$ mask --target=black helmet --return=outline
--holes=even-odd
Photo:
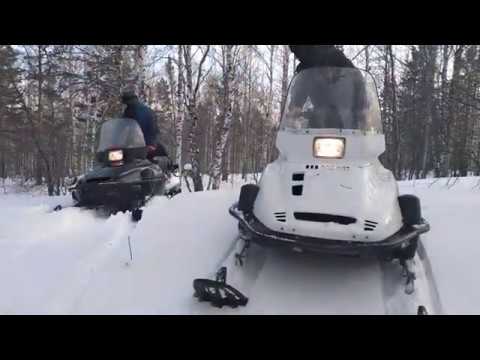
[[[301,63],[310,64],[314,63],[318,58],[320,56],[324,56],[328,53],[334,51],[335,47],[332,45],[289,45],[290,49]]]
[[[121,99],[122,103],[127,104],[128,104],[133,101],[138,99],[137,95],[136,95],[134,90],[130,89],[127,89],[123,91],[121,95]]]

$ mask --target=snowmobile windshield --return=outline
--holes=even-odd
[[[291,82],[281,122],[281,128],[294,130],[311,129],[341,129],[362,130],[375,133],[382,133],[381,115],[376,86],[371,75],[361,70],[353,68],[321,67],[304,69],[296,75]]]
[[[104,122],[101,128],[98,148],[96,152],[102,152],[111,149],[145,148],[146,146],[142,130],[135,120],[126,118],[120,118],[118,119],[111,119]]]

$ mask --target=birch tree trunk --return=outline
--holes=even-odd
[[[194,186],[194,191],[203,191],[203,184],[200,169],[200,148],[198,142],[197,130],[199,121],[198,117],[197,100],[197,96],[202,77],[202,71],[204,63],[209,52],[210,47],[208,45],[204,52],[197,69],[197,78],[195,84],[193,82],[193,74],[191,45],[181,45],[183,48],[183,52],[185,64],[186,83],[185,94],[185,103],[188,114],[188,118],[190,129],[187,141],[189,145],[189,155],[192,167],[191,174]]]
[[[269,48],[268,73],[268,92],[267,107],[264,131],[264,139],[262,139],[262,144],[265,144],[265,148],[263,152],[264,157],[262,159],[262,167],[266,166],[267,163],[271,160],[270,155],[273,145],[271,133],[269,130],[271,130],[273,126],[273,100],[274,92],[273,94],[274,74],[274,56],[276,49],[276,45],[270,45]]]
[[[145,82],[146,76],[146,65],[147,45],[137,45],[135,49],[134,60],[134,67],[136,82],[136,88],[138,96],[142,101],[146,101],[147,97],[146,96],[146,86]]]
[[[282,73],[281,94],[281,110],[282,112],[285,105],[286,100],[288,91],[289,73],[289,68],[290,50],[288,45],[283,45],[282,69]]]
[[[211,169],[211,176],[213,179],[212,187],[214,190],[220,188],[223,155],[232,124],[233,114],[233,106],[235,98],[235,62],[234,55],[235,45],[222,45],[223,65],[223,83],[224,87],[223,102],[223,118],[220,116],[217,126],[217,139],[215,145],[215,149],[213,163]]]
[[[177,145],[176,154],[176,161],[179,166],[181,171],[182,167],[183,141],[183,132],[185,116],[185,106],[184,101],[185,93],[185,89],[183,53],[183,49],[181,45],[178,45],[178,80],[176,96],[176,120],[175,127],[176,147]]]
[[[369,45],[365,46],[365,51],[364,49],[365,55],[365,71],[369,72],[370,70],[370,60]]]
[[[392,165],[394,174],[399,178],[401,177],[400,170],[400,140],[400,128],[398,123],[397,108],[397,94],[396,87],[397,89],[395,74],[395,58],[394,60],[392,45],[388,45],[387,48],[389,53],[390,69],[391,101],[392,119],[394,135],[393,134],[394,142],[394,148],[393,163]]]
[[[427,163],[430,146],[430,135],[432,123],[433,101],[434,84],[436,71],[437,49],[437,45],[422,45],[421,47],[425,60],[425,81],[424,85],[425,107],[426,114],[424,136],[422,159],[422,176],[424,179],[427,175],[428,169],[428,165]]]
[[[448,176],[449,160],[450,156],[449,147],[449,129],[448,106],[448,71],[450,51],[450,45],[443,45],[442,50],[442,60],[441,83],[441,92],[440,115],[440,120],[441,122],[439,132],[439,172],[437,175],[440,177],[444,177]]]

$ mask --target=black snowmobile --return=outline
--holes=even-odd
[[[76,179],[69,189],[72,194],[76,207],[80,207],[103,210],[108,215],[122,212],[131,211],[133,220],[138,222],[143,214],[141,209],[149,199],[156,195],[174,196],[181,191],[179,183],[174,181],[175,175],[175,166],[171,166],[167,157],[156,157],[151,161],[147,159],[147,149],[141,128],[135,120],[126,118],[109,119],[102,125],[96,157],[97,165],[93,170]]]

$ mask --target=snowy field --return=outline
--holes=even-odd
[[[154,199],[145,209],[142,221],[134,226],[128,214],[118,214],[107,219],[98,217],[91,211],[69,208],[53,213],[49,212],[57,204],[69,205],[69,197],[51,197],[15,192],[10,183],[0,190],[0,284],[3,292],[0,298],[0,314],[316,314],[374,314],[395,313],[395,304],[391,304],[391,296],[396,290],[381,270],[379,262],[372,260],[300,255],[253,248],[248,266],[240,272],[230,263],[228,282],[232,282],[251,299],[244,308],[219,310],[197,302],[193,296],[192,279],[211,276],[237,236],[237,224],[226,210],[237,198],[241,179],[236,179],[234,183],[224,183],[221,191],[208,191],[200,193],[183,193],[170,200],[163,198]],[[442,312],[448,314],[480,314],[480,244],[477,237],[480,196],[479,178],[463,178],[454,183],[445,179],[401,182],[401,193],[414,193],[422,199],[424,217],[430,222],[432,230],[421,238],[428,257]],[[130,258],[129,235],[133,259]]]

